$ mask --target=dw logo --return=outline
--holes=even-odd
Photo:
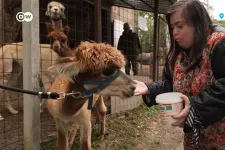
[[[16,17],[17,21],[22,22],[24,21],[29,22],[33,19],[33,17],[32,13],[28,12],[22,13],[24,12],[18,12],[16,15]]]

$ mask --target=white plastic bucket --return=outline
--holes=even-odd
[[[170,125],[176,121],[176,120],[171,117],[171,115],[176,114],[182,111],[183,109],[183,100],[180,98],[179,93],[175,92],[167,92],[169,93],[160,94],[156,96],[156,103],[158,103],[160,110],[159,109],[160,115],[160,116],[164,125],[172,126]]]

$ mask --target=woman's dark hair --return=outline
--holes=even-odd
[[[174,39],[172,34],[173,32],[170,26],[170,16],[175,12],[180,9],[182,10],[182,16],[186,22],[187,23],[193,26],[194,26],[195,30],[194,41],[193,46],[191,47],[189,55],[191,63],[190,64],[186,70],[187,72],[191,70],[197,66],[202,56],[202,54],[203,50],[207,43],[207,38],[209,29],[212,29],[212,22],[210,17],[207,11],[202,3],[198,0],[180,0],[172,5],[168,11],[166,15],[166,17],[168,24],[170,36],[171,44],[169,52],[167,55],[166,61],[170,67],[171,71],[173,71],[176,60],[177,57],[181,49],[181,48],[178,44]]]

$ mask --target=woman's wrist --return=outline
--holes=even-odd
[[[148,89],[147,83],[144,83],[146,87],[145,94],[150,94],[149,87]]]

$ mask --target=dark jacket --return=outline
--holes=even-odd
[[[121,50],[124,55],[138,55],[141,51],[141,47],[139,39],[137,34],[133,32],[131,31],[133,30],[129,30],[127,31],[123,31],[122,35],[120,36],[118,44],[117,49]]]
[[[212,53],[211,60],[212,70],[215,78],[215,82],[210,86],[204,90],[199,94],[195,96],[189,97],[191,105],[192,105],[198,117],[202,123],[204,127],[206,127],[220,120],[225,117],[225,38],[220,41],[220,42],[216,44]],[[172,84],[173,79],[172,74],[167,64],[164,68],[162,81],[155,82],[151,83],[146,83],[147,86],[151,94],[147,95],[143,95],[143,99],[146,105],[150,107],[151,106],[156,104],[155,99],[157,95],[163,93],[168,92],[172,92],[173,90],[173,82]],[[225,29],[220,27],[221,26],[214,26],[213,31],[221,32],[225,33]]]

